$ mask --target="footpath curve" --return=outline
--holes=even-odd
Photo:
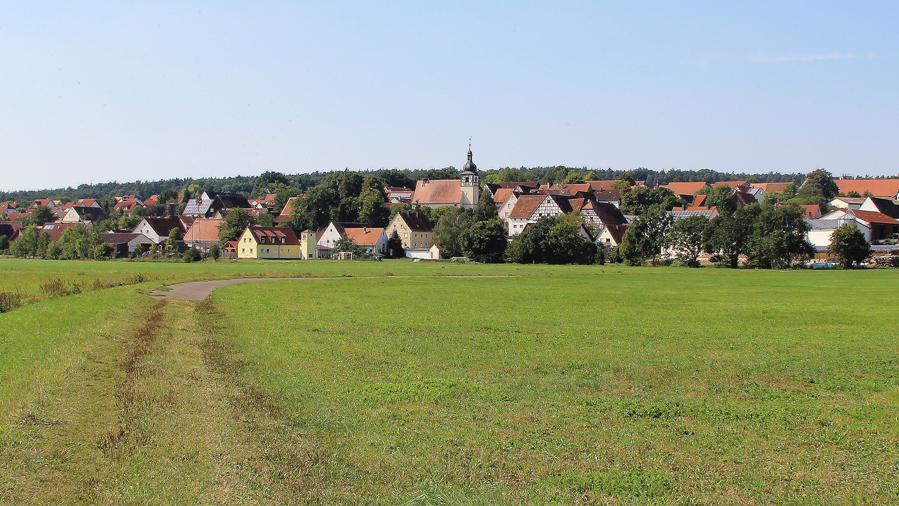
[[[293,281],[366,279],[390,279],[423,277],[456,279],[463,278],[501,278],[516,277],[509,275],[439,275],[437,276],[330,276],[308,277],[252,277],[186,282],[169,285],[162,289],[157,289],[150,293],[151,297],[159,298],[198,301],[205,299],[216,289],[238,284],[288,280]]]

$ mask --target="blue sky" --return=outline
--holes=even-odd
[[[477,164],[483,168],[558,164],[623,169],[632,167],[737,170],[754,172],[807,170],[824,166],[836,174],[896,174],[899,168],[899,2],[229,2],[28,2],[0,2],[0,189],[50,187],[100,181],[257,174],[267,169],[294,172],[348,168],[440,167],[464,163],[467,139],[472,136]]]

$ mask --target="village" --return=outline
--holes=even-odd
[[[389,214],[382,225],[330,220],[313,229],[297,226],[298,208],[304,204],[304,195],[291,196],[277,209],[278,194],[270,193],[253,198],[239,193],[200,191],[179,206],[177,200],[162,201],[160,195],[122,195],[105,204],[93,197],[65,202],[44,197],[26,203],[0,202],[0,247],[20,256],[76,258],[94,255],[65,255],[52,245],[80,230],[92,230],[103,244],[95,247],[97,257],[114,258],[204,257],[242,259],[336,259],[402,257],[418,260],[436,260],[466,256],[435,236],[437,210],[448,208],[481,213],[502,224],[502,235],[508,244],[533,230],[541,219],[569,218],[582,242],[592,244],[601,259],[615,261],[629,229],[639,222],[652,206],[623,206],[621,201],[649,199],[650,204],[662,202],[664,212],[653,226],[672,232],[680,221],[698,220],[701,226],[747,205],[797,209],[803,222],[796,226],[803,236],[808,265],[827,265],[838,260],[832,245],[835,232],[842,227],[850,229],[867,244],[865,257],[857,260],[882,265],[895,265],[899,249],[899,179],[833,179],[834,194],[821,204],[791,204],[783,197],[797,194],[796,184],[784,182],[717,181],[713,182],[672,182],[649,189],[644,183],[623,178],[552,184],[533,181],[509,181],[482,183],[471,149],[457,179],[418,179],[414,188],[383,186],[377,198]],[[716,258],[715,249],[702,251],[689,244],[657,239],[639,259],[677,260],[684,250],[695,250],[686,263],[707,264]]]

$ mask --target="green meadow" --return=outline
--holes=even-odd
[[[899,501],[899,332],[896,328],[898,271],[767,271],[599,266],[520,266],[406,262],[231,262],[194,264],[24,261],[0,259],[0,291],[23,290],[35,296],[0,317],[0,503],[381,503],[385,504],[608,503],[889,503]],[[244,276],[306,277],[226,287],[201,302],[151,298],[147,293],[166,282]],[[129,284],[52,297],[41,295],[46,280],[127,280]]]

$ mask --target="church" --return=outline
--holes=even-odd
[[[432,208],[450,206],[465,208],[473,208],[477,206],[480,195],[480,184],[476,166],[473,161],[473,156],[470,143],[465,165],[459,179],[452,179],[432,180],[428,179],[418,180],[412,199],[413,204]]]

